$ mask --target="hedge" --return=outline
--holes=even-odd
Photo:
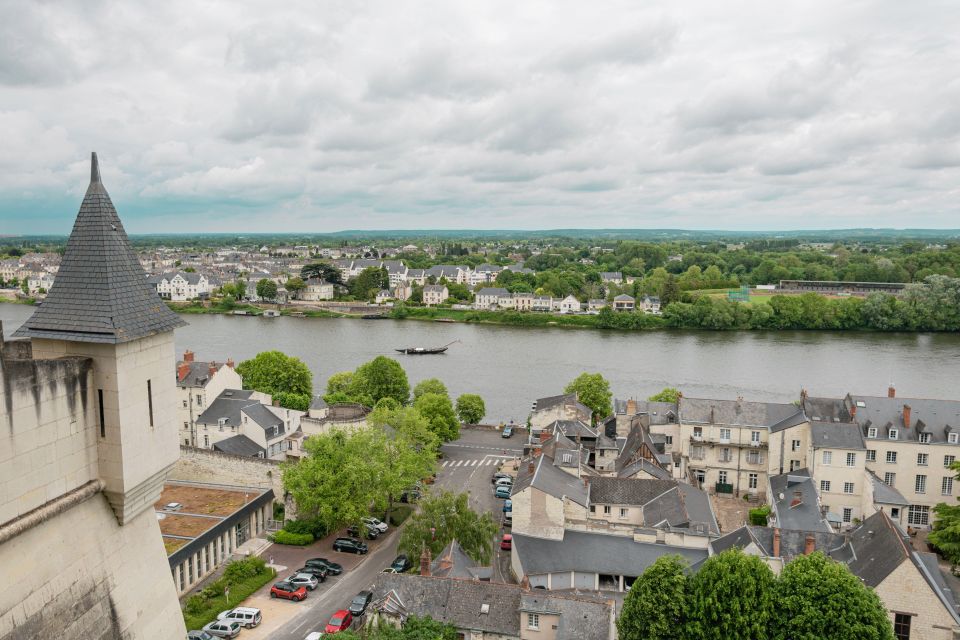
[[[271,541],[277,544],[300,546],[305,546],[314,543],[314,536],[309,533],[299,534],[301,533],[292,533],[282,529],[268,536]]]
[[[209,584],[197,594],[190,597],[185,602],[183,615],[188,630],[198,630],[215,619],[218,613],[237,605],[275,577],[277,572],[267,566],[262,558],[253,556],[246,559],[230,562],[221,578]],[[229,587],[230,596],[229,603],[223,593]]]
[[[411,514],[413,510],[410,506],[402,505],[397,505],[392,507],[389,519],[392,526],[397,527],[401,525]]]

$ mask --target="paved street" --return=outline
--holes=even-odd
[[[272,553],[276,564],[294,563],[294,558],[285,559],[286,554],[294,554],[297,559],[319,556],[338,562],[350,568],[340,576],[330,578],[302,603],[270,600],[266,589],[247,600],[246,605],[261,608],[264,612],[264,623],[257,629],[244,631],[244,637],[249,639],[266,638],[281,640],[303,640],[310,631],[322,631],[327,621],[336,610],[346,607],[356,593],[369,587],[377,576],[396,556],[400,532],[392,531],[387,539],[370,543],[371,552],[363,558],[332,552],[325,540],[318,549],[305,554],[304,550],[272,546],[264,555],[268,558]],[[499,464],[515,459],[522,453],[523,436],[519,432],[510,439],[502,439],[498,431],[475,429],[463,429],[461,440],[443,445],[435,486],[449,491],[468,492],[471,509],[492,511],[497,522],[501,521],[503,500],[494,499],[490,478]],[[509,581],[509,552],[499,552],[499,533],[495,545],[494,580]],[[290,572],[280,571],[279,576],[284,577]],[[297,611],[290,618],[291,610]]]

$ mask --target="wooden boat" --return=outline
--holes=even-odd
[[[451,318],[435,318],[434,320],[435,322],[450,323],[455,323],[456,321],[455,319]]]
[[[408,355],[420,355],[441,354],[447,351],[450,345],[460,341],[456,340],[443,346],[430,348],[424,347],[412,347],[400,349],[395,349],[397,352]]]

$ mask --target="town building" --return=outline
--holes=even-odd
[[[825,295],[854,296],[865,297],[874,293],[880,293],[892,295],[900,295],[907,285],[903,283],[881,283],[871,282],[835,281],[780,280],[779,290],[788,293],[806,293],[811,292]]]
[[[623,276],[621,272],[601,272],[600,276],[601,282],[605,284],[609,284],[622,285],[624,281]]]
[[[209,297],[212,288],[208,279],[204,274],[196,272],[169,272],[150,277],[149,282],[154,285],[161,298],[172,301],[185,301]]]
[[[613,298],[613,310],[620,312],[631,312],[635,310],[636,305],[635,298],[626,294],[620,294]]]
[[[180,440],[184,445],[198,446],[196,423],[197,417],[205,411],[209,404],[227,388],[242,389],[242,378],[235,370],[233,361],[229,359],[224,363],[196,361],[194,352],[186,350],[183,355],[183,359],[177,363],[176,373],[177,409],[178,414],[177,423],[181,425]]]
[[[267,394],[250,390],[234,389],[224,389],[196,419],[196,446],[237,455],[274,459],[284,459],[288,446],[286,442],[287,436],[299,430],[303,412],[272,405],[271,397]]]
[[[645,295],[637,305],[637,307],[641,312],[657,315],[661,313],[661,305],[660,298],[656,296],[651,296]]]
[[[320,278],[310,278],[304,282],[305,286],[298,296],[300,300],[313,302],[327,300],[332,300],[334,297],[334,285]]]
[[[496,287],[485,287],[480,289],[475,293],[474,308],[481,310],[493,310],[497,309],[502,301],[510,298],[511,293],[504,288]]]
[[[427,306],[434,306],[442,304],[449,298],[449,289],[444,285],[427,285],[423,287],[423,304]]]

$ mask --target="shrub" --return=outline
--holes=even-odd
[[[395,506],[390,515],[390,525],[396,527],[400,526],[412,513],[412,508],[408,506]]]
[[[270,536],[271,541],[277,544],[300,546],[305,546],[311,544],[314,540],[314,536],[309,533],[300,534],[291,532],[284,530],[280,530]]]
[[[755,526],[767,526],[767,522],[770,511],[770,506],[765,504],[757,508],[750,509],[749,516],[750,523]]]
[[[207,605],[207,598],[202,595],[195,595],[188,598],[185,603],[184,610],[187,613],[191,615],[196,615],[201,613]]]
[[[230,562],[227,566],[224,573],[224,578],[228,584],[232,585],[261,574],[267,570],[265,560],[257,556],[251,556],[242,560]]]
[[[292,520],[285,523],[283,529],[289,533],[302,535],[307,534],[312,535],[314,539],[320,539],[324,537],[329,533],[319,519],[306,519],[304,520]]]

